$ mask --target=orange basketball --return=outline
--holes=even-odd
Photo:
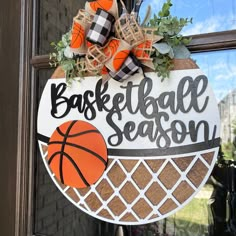
[[[141,60],[150,59],[150,57],[148,53],[147,53],[143,50],[132,50],[133,53],[137,58]]]
[[[129,50],[121,50],[123,51],[119,51],[115,56],[113,60],[113,66],[116,71],[118,71],[121,67],[123,63],[124,63],[128,56],[130,52]]]
[[[111,8],[113,4],[113,0],[98,0],[96,1],[90,2],[90,6],[93,10],[95,13],[99,7],[100,8],[104,10],[109,11]]]
[[[144,49],[150,49],[152,46],[152,42],[150,40],[146,40],[146,41],[138,45],[137,48]]]
[[[104,49],[104,54],[108,57],[110,58],[111,57],[115,54],[120,44],[120,40],[116,39],[111,39],[107,44],[105,48]]]
[[[87,122],[83,121],[75,121],[67,121],[55,129],[51,137],[48,144],[48,155],[47,159],[50,169],[61,182],[63,184],[73,187],[79,188],[83,188],[88,186],[96,182],[100,178],[104,171],[106,167],[107,161],[107,151],[106,144],[101,134],[94,126]]]
[[[71,48],[75,48],[76,49],[80,48],[83,43],[84,43],[85,33],[84,29],[78,22],[74,22],[72,30],[72,34],[71,45],[70,43]]]
[[[120,44],[120,40],[116,39],[112,39],[112,41],[111,39],[104,51],[106,54],[110,54],[110,56],[113,56],[117,50]]]
[[[148,59],[150,58],[149,54],[144,50],[150,50],[152,48],[152,44],[150,40],[146,40],[146,41],[140,44],[135,48],[132,51],[133,53],[137,58],[143,60]]]

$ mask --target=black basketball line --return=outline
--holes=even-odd
[[[89,184],[86,180],[86,179],[82,173],[80,169],[75,162],[71,156],[65,152],[63,152],[63,155],[69,160],[76,170],[78,174],[86,186],[89,186]],[[61,154],[61,152],[57,152],[53,154],[48,161],[49,166],[53,160],[54,159],[56,155]]]
[[[96,157],[106,166],[106,162],[103,158],[103,157],[89,149],[79,145],[73,143],[67,142],[66,141],[66,145],[72,146],[77,148],[80,149],[81,149],[91,154]],[[53,144],[61,144],[64,142],[58,141],[52,141],[54,142],[49,142],[48,145]]]
[[[70,131],[73,126],[77,121],[75,120],[73,121],[72,121],[67,130],[63,140],[62,143],[60,158],[60,164],[59,166],[60,176],[61,181],[64,185],[63,170],[63,155],[66,143],[67,137],[68,136]]]
[[[88,131],[84,131],[79,133],[69,135],[66,137],[70,138],[79,136],[90,133],[101,133],[97,130],[86,130]],[[65,134],[61,131],[59,127],[56,128],[58,129],[56,129],[59,134],[64,137]]]
[[[59,151],[54,153],[50,156],[50,157],[48,161],[49,166],[54,159],[56,155],[62,153]]]

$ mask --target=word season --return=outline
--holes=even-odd
[[[209,83],[205,75],[199,75],[194,79],[189,76],[183,77],[178,84],[176,91],[167,91],[162,93],[157,97],[150,96],[154,85],[152,79],[146,77],[138,84],[133,84],[133,82],[129,82],[124,86],[120,85],[121,92],[117,92],[113,97],[108,93],[109,83],[103,85],[101,80],[98,81],[94,91],[88,90],[81,94],[74,94],[69,97],[63,95],[67,89],[66,83],[54,84],[51,85],[51,113],[52,117],[59,119],[68,115],[72,109],[77,109],[78,112],[83,114],[86,120],[94,120],[99,112],[106,111],[106,122],[115,132],[108,137],[108,143],[112,146],[118,146],[122,143],[124,138],[129,141],[133,141],[140,137],[147,137],[151,142],[155,142],[158,148],[166,148],[170,147],[172,141],[178,144],[182,144],[188,135],[192,142],[196,142],[198,138],[198,134],[200,130],[204,132],[204,142],[208,142],[209,140],[213,139],[216,132],[216,125],[214,126],[212,134],[210,138],[210,127],[208,122],[204,120],[199,121],[189,120],[188,125],[180,120],[173,120],[169,122],[171,116],[179,112],[188,113],[193,110],[197,113],[203,113],[207,107],[210,98],[204,94]],[[139,114],[145,119],[139,123],[135,122],[135,115],[133,120],[127,121],[122,128],[119,122],[123,120],[127,114],[134,115]],[[164,130],[163,125],[165,122],[165,128],[168,121],[170,127]]]

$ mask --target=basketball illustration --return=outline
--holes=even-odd
[[[94,14],[99,8],[111,13],[116,19],[118,17],[117,2],[116,0],[96,0],[91,2],[87,1],[85,5],[85,10],[91,14]]]
[[[113,0],[106,1],[102,0],[98,0],[96,1],[90,2],[90,6],[93,10],[95,13],[99,7],[100,8],[104,10],[109,11],[113,4]]]
[[[130,51],[128,50],[123,50],[119,52],[114,56],[113,62],[113,66],[116,71],[118,71],[121,67],[124,62],[127,58],[129,54]]]
[[[152,51],[152,42],[150,40],[146,40],[146,41],[142,43],[137,46],[132,51],[135,56],[139,59],[142,60],[146,60],[150,59],[150,54]]]
[[[71,44],[71,48],[76,49],[78,49],[83,45],[85,36],[85,31],[84,29],[79,22],[75,21],[74,22],[72,30],[72,35]]]
[[[140,49],[136,49],[132,51],[135,56],[139,59],[142,60],[146,60],[150,59],[150,57],[144,50]]]
[[[106,48],[104,48],[104,53],[108,56],[113,56],[117,50],[120,44],[120,41],[117,39],[113,39],[111,40],[110,40]]]
[[[96,182],[101,176],[106,168],[107,160],[107,150],[105,142],[100,132],[92,125],[89,122],[73,120],[74,121],[68,121],[57,127],[51,136],[48,145],[48,154],[47,159],[49,167],[56,177],[62,184],[78,188],[82,188],[87,187]]]

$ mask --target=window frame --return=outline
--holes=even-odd
[[[192,39],[191,43],[187,46],[191,53],[206,52],[223,50],[236,49],[236,30],[231,30],[227,31],[223,31],[219,32],[209,33],[194,35],[186,36],[188,37],[192,37]],[[46,69],[51,68],[49,64],[49,55],[36,55],[31,58],[31,65],[36,69]]]

